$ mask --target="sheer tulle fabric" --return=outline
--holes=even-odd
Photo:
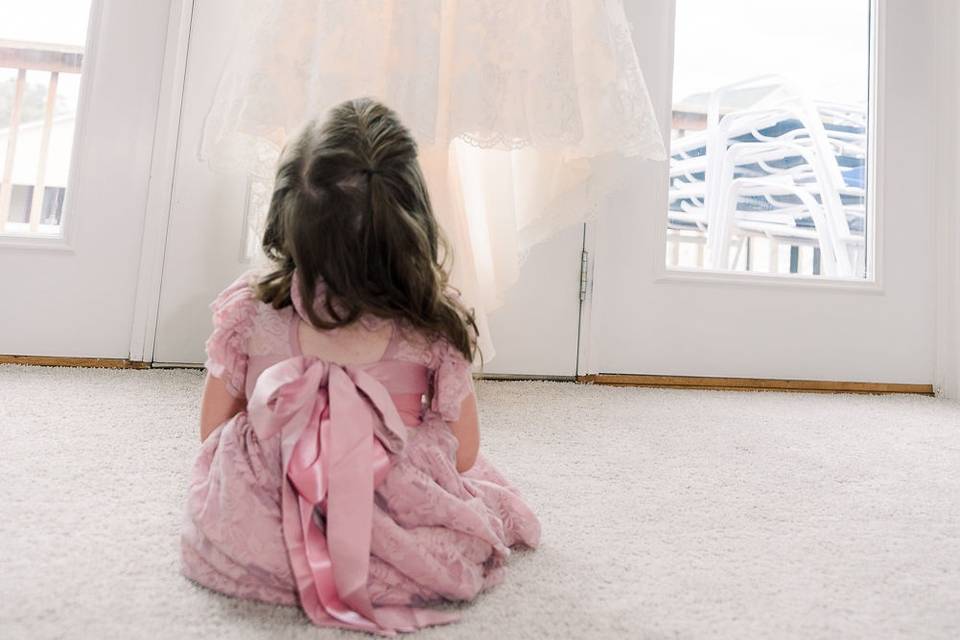
[[[456,616],[423,608],[444,600],[468,600],[504,579],[505,562],[513,545],[537,546],[540,534],[539,522],[515,489],[483,457],[468,474],[458,474],[455,465],[456,441],[445,421],[457,419],[463,399],[473,392],[470,364],[447,343],[430,343],[398,327],[380,363],[343,368],[302,356],[294,330],[300,318],[291,308],[276,310],[255,300],[245,275],[221,294],[213,304],[215,329],[208,343],[208,368],[248,401],[248,408],[215,430],[202,447],[190,484],[182,543],[183,573],[202,585],[230,595],[282,604],[301,604],[315,623],[389,633],[452,620]],[[301,518],[302,498],[292,495],[287,464],[291,458],[290,429],[325,427],[309,420],[297,427],[278,414],[309,413],[351,398],[344,406],[358,406],[358,417],[395,416],[368,424],[385,444],[372,473],[375,488],[365,529],[369,527],[369,560],[360,573],[360,599],[374,608],[366,614],[378,622],[372,626],[346,612],[306,596],[315,577],[303,564],[316,561],[315,529],[296,532],[311,519]],[[389,394],[406,394],[412,389],[427,389],[431,399],[419,417],[405,414],[401,424],[389,407]],[[337,512],[327,505],[319,511],[332,536]],[[340,417],[335,427],[348,437],[354,428]],[[334,575],[347,569],[331,548]],[[368,411],[359,400],[368,395],[377,398]],[[338,594],[353,604],[358,596]],[[354,464],[328,466],[358,470]],[[341,492],[356,489],[340,482]],[[326,580],[327,597],[335,581]],[[352,454],[355,445],[341,447]]]
[[[609,152],[663,159],[664,147],[620,0],[328,0],[246,0],[241,8],[235,43],[204,130],[203,153],[215,164],[272,174],[270,162],[286,139],[309,118],[346,99],[367,95],[381,99],[397,111],[422,146],[443,145],[458,137],[479,148],[507,150],[531,147],[540,151],[557,151],[569,158],[599,156]]]
[[[237,26],[237,37],[204,129],[201,153],[216,169],[241,170],[270,179],[279,149],[304,122],[343,100],[365,95],[380,99],[395,110],[415,135],[438,216],[451,239],[456,257],[454,282],[481,315],[496,308],[518,276],[519,266],[528,249],[566,227],[591,217],[610,186],[623,179],[622,156],[665,159],[664,144],[635,52],[621,0],[248,0]]]

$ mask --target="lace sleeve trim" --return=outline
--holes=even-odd
[[[462,354],[446,342],[442,342],[435,345],[434,354],[435,359],[434,364],[433,389],[431,406],[432,410],[442,416],[445,421],[453,422],[459,419],[462,402],[474,392],[474,387],[470,364]]]
[[[244,390],[249,353],[248,346],[255,325],[254,320],[257,313],[257,304],[250,286],[248,274],[244,274],[222,292],[210,306],[213,313],[214,330],[206,342],[207,357],[205,365],[210,374],[224,381],[230,394],[241,399],[246,394]]]

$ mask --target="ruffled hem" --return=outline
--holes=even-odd
[[[540,523],[517,491],[481,456],[469,474],[460,474],[455,467],[456,441],[448,427],[436,417],[413,428],[407,447],[377,491],[378,516],[375,521],[372,551],[380,559],[421,585],[429,585],[431,590],[448,600],[470,600],[503,580],[505,565],[513,546],[520,544],[534,549],[540,542]]]
[[[412,429],[405,451],[395,458],[388,476],[377,490],[373,519],[368,588],[374,606],[421,606],[449,601],[468,601],[503,581],[511,547],[520,544],[534,548],[540,541],[540,523],[519,494],[482,456],[470,472],[460,475],[455,468],[455,437],[436,416]],[[274,459],[278,442],[247,437],[252,427],[243,413],[225,425],[194,470],[182,547],[183,574],[204,586],[229,595],[289,605],[297,592],[292,575],[278,568],[287,567],[287,556],[279,534],[281,515],[276,486],[250,465],[252,460]]]

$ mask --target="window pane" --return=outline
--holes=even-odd
[[[80,79],[90,7],[90,0],[0,0],[0,13],[4,18],[0,23],[0,232],[39,235],[60,235],[77,113]]]
[[[867,112],[870,47],[870,0],[677,0],[671,154],[666,261],[668,267],[864,279],[869,274],[866,235],[869,224],[867,201]]]

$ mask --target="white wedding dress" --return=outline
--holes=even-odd
[[[395,110],[415,135],[437,215],[455,251],[453,278],[481,319],[502,302],[504,292],[516,281],[521,261],[530,247],[569,225],[581,222],[595,214],[601,197],[622,177],[619,159],[628,156],[665,160],[664,143],[636,56],[621,0],[250,0],[244,3],[235,45],[205,124],[201,155],[215,168],[243,171],[269,179],[281,146],[304,122],[343,100],[365,95],[377,98]],[[490,344],[482,341],[486,358],[493,356]]]

